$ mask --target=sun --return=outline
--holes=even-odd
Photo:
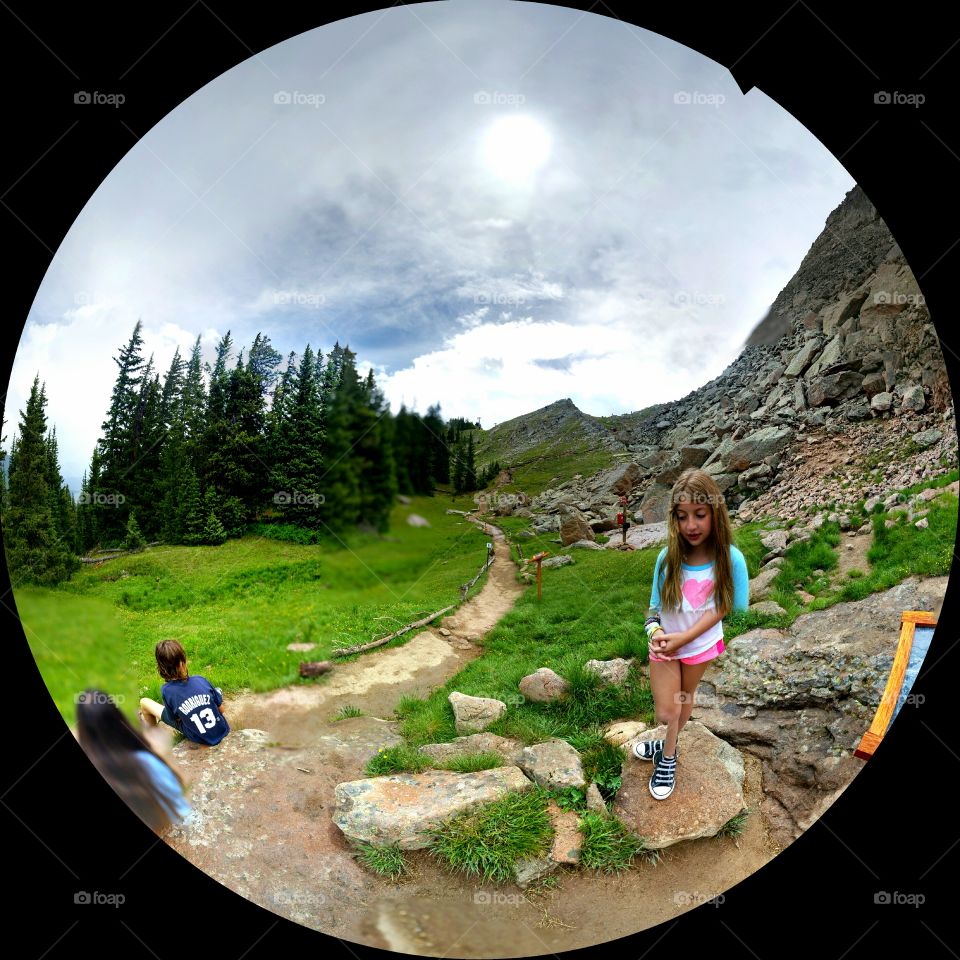
[[[488,129],[483,145],[484,158],[489,168],[501,177],[508,180],[522,180],[528,177],[542,166],[550,155],[551,139],[549,132],[536,120],[528,116],[518,114],[499,118]]]

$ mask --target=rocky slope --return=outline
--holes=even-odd
[[[685,466],[698,466],[712,474],[726,497],[729,510],[743,519],[769,512],[787,520],[811,505],[850,504],[951,468],[956,462],[957,434],[949,383],[939,339],[912,271],[881,217],[857,186],[829,216],[824,229],[737,359],[718,377],[677,401],[618,417],[592,418],[565,400],[504,425],[513,441],[502,443],[500,461],[506,467],[519,438],[526,437],[530,447],[547,442],[552,431],[572,424],[596,445],[610,451],[618,465],[590,476],[571,476],[521,506],[559,526],[561,512],[578,511],[594,531],[611,527],[619,493],[627,493],[637,508],[636,520],[649,523],[663,520],[671,486]]]

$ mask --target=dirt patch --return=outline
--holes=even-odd
[[[424,851],[409,852],[410,873],[399,882],[384,880],[357,863],[352,847],[331,820],[336,783],[361,778],[368,759],[382,747],[401,742],[392,709],[403,694],[426,695],[482,652],[473,644],[508,611],[521,591],[503,534],[486,527],[495,545],[495,558],[481,592],[443,622],[451,637],[428,628],[400,647],[374,651],[337,668],[313,684],[242,697],[227,705],[234,732],[215,749],[195,749],[184,743],[174,748],[174,757],[190,784],[197,823],[171,832],[168,843],[193,864],[240,895],[296,922],[352,942],[412,954],[470,958],[539,955],[602,943],[670,919],[727,889],[758,869],[779,851],[769,838],[759,809],[762,796],[760,761],[744,753],[746,802],[753,809],[741,838],[688,841],[665,850],[656,868],[638,859],[635,868],[616,877],[561,866],[555,874],[557,887],[523,890],[513,885],[482,884],[463,874],[451,873]],[[332,719],[345,703],[362,709],[364,717]]]

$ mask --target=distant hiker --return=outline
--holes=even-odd
[[[654,570],[650,606],[645,626],[649,640],[649,678],[658,722],[668,726],[665,738],[638,742],[633,749],[634,756],[655,763],[648,789],[656,800],[665,799],[674,791],[679,733],[693,710],[695,692],[708,663],[724,651],[722,618],[732,611],[748,609],[749,580],[745,556],[732,542],[731,525],[724,498],[712,476],[694,467],[684,471],[673,485],[667,521],[668,545],[659,553]]]
[[[145,722],[156,724],[163,720],[191,741],[212,746],[218,744],[231,729],[223,715],[225,711],[221,689],[213,687],[207,679],[199,675],[189,676],[185,650],[177,640],[170,639],[158,642],[155,651],[159,675],[167,682],[161,687],[162,704],[145,697],[140,700],[141,714]]]
[[[113,702],[113,698],[97,689],[84,691],[77,703],[77,739],[94,766],[120,797],[156,834],[161,835],[172,825],[188,821],[193,813],[184,793],[184,783],[179,774],[158,755]]]

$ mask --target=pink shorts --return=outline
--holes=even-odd
[[[663,658],[657,657],[650,653],[649,660],[656,662],[668,662],[677,659],[686,664],[696,664],[708,661],[717,657],[724,652],[725,648],[722,638],[715,645],[702,653],[692,657],[682,658],[677,658],[669,657]]]

